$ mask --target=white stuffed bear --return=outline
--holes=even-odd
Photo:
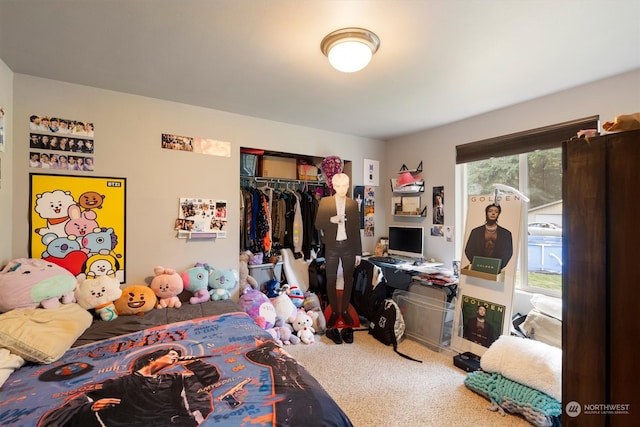
[[[296,332],[301,341],[306,344],[311,344],[315,342],[315,331],[312,325],[312,318],[305,312],[301,310],[298,314],[295,320],[292,324],[293,328]]]
[[[78,304],[85,309],[94,309],[96,314],[100,315],[101,319],[107,321],[111,321],[118,317],[115,307],[114,302],[119,299],[122,294],[119,280],[106,275],[101,275],[94,278],[89,278],[79,282],[75,290],[75,296]]]

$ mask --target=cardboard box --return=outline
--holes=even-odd
[[[504,271],[501,271],[498,275],[487,273],[471,270],[470,265],[460,270],[461,274],[492,281],[499,282],[504,282]]]
[[[274,156],[263,156],[262,159],[261,166],[262,176],[267,177],[289,179],[297,179],[297,162],[295,158],[280,157]]]

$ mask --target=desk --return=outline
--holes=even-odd
[[[381,268],[387,283],[387,296],[393,298],[399,305],[403,314],[406,328],[405,333],[407,337],[414,339],[435,351],[442,351],[450,346],[457,289],[457,280],[449,284],[440,284],[434,283],[438,272],[443,263],[427,263],[417,266],[412,263],[398,264],[392,264],[370,261],[375,265]]]
[[[419,265],[415,265],[411,262],[407,262],[402,264],[392,264],[370,260],[370,262],[379,267],[380,267],[387,282],[388,292],[390,298],[395,290],[409,291],[409,288],[414,280],[414,278],[420,278],[429,273],[437,272],[439,267],[443,265],[442,263],[423,263]],[[425,282],[422,278],[421,281]],[[455,288],[454,295],[455,297]]]

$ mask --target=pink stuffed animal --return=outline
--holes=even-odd
[[[58,265],[41,259],[29,258],[18,258],[13,260],[0,271],[0,312],[6,312],[14,309],[25,308],[35,308],[41,306],[48,309],[58,308],[60,304],[75,303],[75,296],[74,292],[77,282],[76,278],[69,271]]]
[[[181,276],[177,273],[175,269],[170,269],[160,266],[156,266],[154,269],[155,276],[152,280],[150,286],[158,298],[158,303],[155,307],[159,309],[169,307],[179,308],[182,304],[178,296],[184,289],[184,285]]]

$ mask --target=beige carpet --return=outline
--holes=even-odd
[[[424,362],[418,363],[405,359],[395,353],[392,346],[384,346],[365,331],[355,332],[355,343],[337,345],[324,336],[316,336],[316,342],[310,345],[300,344],[286,347],[287,352],[308,369],[348,415],[356,427],[455,426],[531,426],[524,418],[508,414],[504,416],[488,410],[490,402],[464,386],[465,372],[454,366],[450,356],[436,352],[407,338],[399,345],[399,350]]]

